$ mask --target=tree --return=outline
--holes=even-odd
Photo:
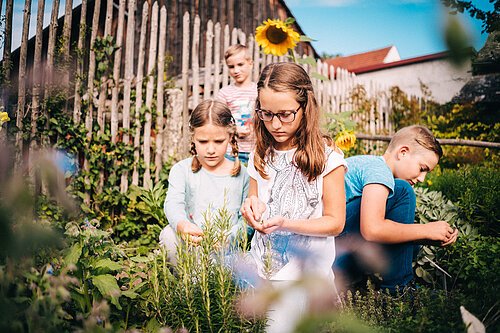
[[[454,0],[442,0],[443,5],[453,10],[449,14],[455,14],[458,12],[462,13],[465,11],[467,11],[471,17],[475,18],[482,21],[482,27],[484,32],[490,33],[494,31],[500,31],[500,0],[489,0],[490,3],[493,3],[494,9],[491,11],[485,11],[480,9],[470,1]]]

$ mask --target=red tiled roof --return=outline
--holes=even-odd
[[[339,57],[326,59],[325,62],[331,66],[332,65],[336,68],[338,67],[346,69],[352,72],[359,68],[361,68],[384,64],[384,61],[393,46],[390,46],[385,48],[367,52],[353,55],[349,56]]]
[[[444,58],[449,57],[450,53],[447,51],[442,52],[411,58],[392,62],[386,63],[382,63],[361,67],[353,70],[352,72],[356,74],[365,73],[376,71],[382,69],[402,66],[410,64],[420,63]]]

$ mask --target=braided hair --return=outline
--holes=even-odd
[[[235,159],[233,168],[231,172],[231,176],[236,176],[240,173],[241,167],[241,163],[238,157],[239,150],[238,149],[236,134],[236,124],[229,108],[224,103],[210,99],[207,99],[199,104],[192,113],[189,122],[189,129],[193,135],[195,129],[208,124],[224,127],[227,129],[230,136],[231,154]],[[198,172],[202,166],[197,156],[196,147],[194,141],[191,141],[190,152],[193,157],[191,168],[194,173]]]

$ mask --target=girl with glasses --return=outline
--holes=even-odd
[[[250,263],[255,265],[260,277],[271,281],[277,289],[286,286],[292,281],[307,276],[321,277],[333,282],[333,273],[331,268],[335,255],[334,237],[342,231],[345,223],[345,203],[344,176],[346,164],[341,152],[333,146],[332,140],[321,133],[319,124],[320,112],[309,76],[300,65],[292,63],[276,63],[265,66],[258,83],[258,94],[254,124],[256,147],[249,159],[248,172],[250,176],[249,194],[240,211],[248,222],[256,231],[251,243]],[[272,309],[268,331],[284,332],[293,330],[293,318],[298,319],[307,305],[307,298],[286,300]],[[334,286],[331,282],[332,294]]]

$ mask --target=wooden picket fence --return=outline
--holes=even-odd
[[[179,76],[167,79],[166,59],[169,52],[166,47],[167,27],[167,8],[155,2],[151,5],[145,1],[140,9],[137,0],[119,0],[118,15],[113,18],[113,0],[107,1],[105,27],[99,27],[101,0],[95,0],[94,11],[87,13],[87,0],[82,0],[77,48],[78,60],[75,68],[69,68],[71,24],[71,0],[66,1],[66,13],[62,35],[61,59],[56,64],[57,18],[59,0],[54,0],[46,52],[42,63],[42,41],[44,0],[38,0],[37,25],[32,68],[27,73],[28,41],[28,29],[31,16],[31,0],[25,0],[25,6],[17,85],[17,102],[15,106],[16,126],[22,130],[24,117],[30,119],[33,125],[42,114],[50,118],[42,108],[42,100],[48,97],[55,88],[63,89],[68,97],[67,109],[76,124],[84,123],[90,142],[96,122],[99,135],[109,128],[111,142],[122,141],[134,148],[134,163],[131,170],[121,175],[120,189],[124,193],[131,184],[149,187],[159,180],[161,168],[171,156],[181,157],[186,155],[189,144],[188,122],[189,112],[202,100],[216,96],[220,88],[230,83],[227,67],[224,62],[222,51],[237,42],[248,45],[253,56],[254,66],[251,78],[256,81],[261,70],[270,62],[289,61],[288,57],[277,57],[263,54],[259,49],[252,35],[247,35],[237,28],[230,30],[228,25],[223,26],[210,20],[206,23],[206,33],[200,33],[200,19],[197,15],[191,23],[188,11],[183,16],[182,37],[182,69]],[[360,104],[352,94],[353,89],[359,85],[357,78],[346,70],[330,67],[319,61],[303,65],[313,79],[318,100],[324,112],[331,113],[360,109]],[[369,109],[355,116],[366,134],[389,134],[393,131],[390,119],[391,106],[387,88],[372,83],[364,84],[365,97],[371,101]],[[113,37],[115,50],[112,55],[112,70],[108,74],[98,75],[97,51],[93,47],[85,47],[86,30],[90,30],[90,46],[99,38]],[[30,155],[45,143],[35,141],[36,133],[32,132],[30,140],[24,141],[19,130],[16,140],[18,154],[17,161],[21,164],[23,155]],[[4,52],[4,66],[9,66],[11,31],[7,22]],[[6,15],[7,21],[12,18],[12,0],[7,0]],[[2,103],[9,110],[9,99],[4,88]],[[86,15],[92,15],[92,27],[86,27]],[[320,80],[315,73],[327,76],[331,80]],[[201,45],[204,51],[205,59],[199,59]],[[86,159],[83,164],[85,171],[91,169]],[[145,167],[142,173],[138,168],[141,161]],[[146,114],[143,122],[140,114],[144,109]],[[101,173],[101,184],[105,181],[103,169]]]

